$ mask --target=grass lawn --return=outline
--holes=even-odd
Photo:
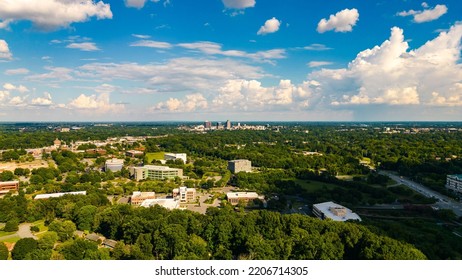
[[[146,156],[149,163],[150,163],[154,160],[164,160],[164,156],[165,152],[156,152],[154,153],[146,153]]]
[[[47,231],[48,229],[48,227],[44,225],[44,220],[39,220],[37,221],[36,221],[32,223],[31,222],[31,226],[38,226],[39,228],[39,232]]]
[[[10,232],[0,231],[0,237],[11,235],[17,233],[15,232]]]
[[[324,188],[331,190],[339,187],[338,185],[332,184],[322,182],[306,180],[295,180],[296,183],[302,186],[302,188],[308,192],[309,193],[321,190]]]

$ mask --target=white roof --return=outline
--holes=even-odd
[[[326,218],[329,218],[335,221],[357,220],[361,221],[361,218],[355,213],[351,210],[341,205],[335,203],[331,201],[328,202],[326,202],[312,205],[314,209],[315,208],[324,214]],[[331,210],[333,208],[338,208],[345,209],[347,213],[343,216],[338,216],[334,214]]]
[[[148,199],[144,201],[143,201],[141,205],[139,206],[144,207],[151,207],[157,204],[158,205],[159,205],[170,210],[177,209],[179,208],[179,201],[175,199]]]
[[[132,195],[132,198],[137,197],[150,197],[155,196],[155,192],[146,192],[134,191]]]
[[[178,168],[171,168],[167,166],[148,165],[144,165],[143,167],[138,167],[140,168],[144,168],[152,170],[165,171],[174,170],[178,170]]]
[[[120,165],[118,164],[122,165],[124,164],[124,160],[122,159],[113,158],[106,160],[106,164],[115,164]]]
[[[20,182],[18,181],[2,181],[4,182],[0,182],[0,185],[10,185],[17,184]]]
[[[255,192],[228,192],[227,195],[228,198],[259,198],[259,195]]]
[[[86,191],[78,191],[76,192],[57,193],[45,194],[40,194],[36,195],[34,199],[36,200],[39,199],[44,199],[56,197],[60,197],[68,194],[71,195],[86,195]]]

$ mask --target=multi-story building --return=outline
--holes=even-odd
[[[194,188],[188,188],[184,186],[182,187],[173,189],[173,198],[175,198],[179,199],[179,201],[183,203],[188,202],[194,202],[196,199],[196,189]]]
[[[145,154],[144,153],[143,151],[134,150],[130,150],[125,152],[126,156],[133,157],[141,157]]]
[[[137,206],[141,205],[145,200],[150,199],[155,199],[156,197],[155,192],[146,192],[134,191],[131,197],[130,198],[130,204]]]
[[[454,175],[447,175],[447,178],[446,187],[451,190],[460,194],[462,194],[462,174],[458,174]]]
[[[231,123],[228,119],[226,122],[225,128],[228,130],[232,129],[231,128]]]
[[[13,192],[17,192],[19,189],[19,181],[7,181],[3,182],[0,182],[0,195],[3,195],[9,193],[10,191]]]
[[[317,204],[313,204],[313,214],[317,217],[322,220],[326,219],[330,219],[335,221],[339,221],[356,220],[361,221],[361,218],[355,213],[351,210],[341,205],[335,203],[331,201]]]
[[[133,167],[133,170],[132,170],[134,178],[137,181],[148,179],[154,180],[173,179],[177,177],[183,178],[183,170],[176,168],[171,168],[167,166],[146,165],[139,167]]]
[[[185,164],[187,160],[187,154],[185,153],[165,153],[164,156],[164,160],[174,160],[181,159]]]
[[[122,159],[110,158],[112,159],[106,160],[105,165],[105,171],[110,170],[113,172],[121,171],[124,164],[124,160]]]
[[[207,121],[204,122],[204,129],[208,130],[212,129],[212,123],[211,122],[207,120]]]
[[[225,195],[227,196],[228,203],[229,201],[232,205],[236,205],[241,201],[242,201],[247,204],[250,201],[256,200],[257,199],[264,200],[264,196],[257,195],[259,194],[255,192],[229,192]]]
[[[229,169],[232,173],[245,172],[251,172],[251,161],[244,159],[237,159],[239,160],[234,160],[228,161],[228,171]]]

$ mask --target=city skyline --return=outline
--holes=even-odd
[[[462,121],[462,63],[461,59],[462,17],[462,4],[455,0],[427,1],[394,0],[389,3],[381,1],[313,1],[213,0],[198,4],[183,0],[150,0],[84,1],[70,0],[12,1],[0,0],[0,121],[199,121],[210,120],[258,121]]]

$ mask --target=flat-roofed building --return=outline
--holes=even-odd
[[[317,217],[322,220],[326,219],[330,219],[335,221],[339,221],[356,220],[361,221],[361,218],[355,213],[351,210],[341,205],[335,203],[331,201],[326,202],[313,205],[313,214]]]
[[[130,198],[130,204],[137,206],[141,205],[145,200],[150,199],[155,199],[156,197],[155,192],[145,192],[135,191]]]
[[[134,150],[130,150],[125,152],[126,156],[133,157],[141,157],[145,154],[144,153],[143,151]]]
[[[108,160],[106,160],[105,165],[105,171],[110,170],[113,172],[121,171],[123,167],[124,163],[124,160],[122,159],[112,158]]]
[[[154,180],[173,179],[177,177],[183,178],[183,170],[176,168],[171,168],[167,166],[146,165],[141,167],[134,167],[133,170],[134,179],[137,181],[148,179]]]
[[[451,190],[460,194],[462,194],[462,174],[457,174],[455,175],[447,175],[446,189],[447,188]]]
[[[180,200],[180,202],[184,203],[187,202],[194,202],[196,199],[196,189],[194,188],[188,188],[184,186],[182,187],[173,189],[173,198],[176,198]]]
[[[19,181],[3,181],[5,182],[0,182],[0,195],[2,195],[6,194],[10,192],[15,192],[19,191]]]
[[[232,173],[247,172],[251,172],[251,161],[244,159],[237,159],[239,160],[234,160],[228,161],[228,171],[229,169]]]
[[[187,160],[187,154],[185,153],[165,153],[164,156],[164,160],[174,160],[181,159],[185,164]]]
[[[257,199],[264,200],[264,196],[257,195],[259,194],[255,192],[229,192],[225,195],[227,196],[228,203],[229,201],[232,205],[236,205],[241,201],[245,202],[243,203],[247,203],[249,202]]]
[[[178,199],[166,198],[162,198],[164,199],[147,199],[143,201],[143,203],[139,206],[148,208],[149,207],[153,207],[154,205],[158,205],[168,209],[170,210],[177,209],[180,207],[180,204]]]
[[[86,195],[86,191],[77,191],[75,192],[56,193],[44,194],[39,194],[34,197],[35,200],[41,199],[45,199],[52,198],[61,197],[65,195]]]

